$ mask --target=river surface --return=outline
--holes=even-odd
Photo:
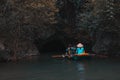
[[[16,63],[8,62],[10,63],[0,63],[0,80],[120,80],[120,61],[116,60],[102,59],[94,59],[82,61],[74,61],[58,59],[53,59],[49,56],[45,57],[46,56],[41,56],[40,58],[36,58],[31,60],[20,61]]]

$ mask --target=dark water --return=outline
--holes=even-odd
[[[23,61],[21,61],[17,63],[0,63],[0,80],[120,80],[120,62],[116,60],[100,59],[95,59],[83,61],[77,61],[61,60],[51,59],[50,57],[46,57],[46,59],[43,55],[41,59],[38,58],[38,59]]]

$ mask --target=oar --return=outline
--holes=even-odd
[[[53,55],[52,58],[62,58],[66,56],[63,55]]]

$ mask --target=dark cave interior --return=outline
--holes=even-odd
[[[61,53],[59,54],[64,53],[65,53],[65,51],[68,45],[71,44],[75,46],[77,43],[77,41],[73,39],[69,38],[67,38],[69,39],[65,38],[51,37],[53,38],[48,38],[50,39],[43,41],[45,40],[39,40],[41,39],[36,40],[35,43],[40,53],[44,54],[45,52],[45,54],[48,53],[48,54],[51,53],[58,53],[56,54]],[[87,42],[87,44],[81,41],[83,44],[86,52],[91,52],[91,44],[88,44]]]
[[[50,53],[49,52],[51,53],[52,51],[52,53],[55,52],[65,52],[66,47],[65,46],[64,42],[58,39],[54,39],[56,40],[51,40],[47,42],[44,44],[43,45],[40,50],[40,52]]]

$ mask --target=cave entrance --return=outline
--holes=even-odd
[[[49,53],[54,52],[52,53],[57,52],[64,52],[65,50],[65,44],[62,40],[58,39],[54,39],[49,41],[48,41],[44,43],[41,49],[41,52],[48,52],[46,53],[51,52]]]

